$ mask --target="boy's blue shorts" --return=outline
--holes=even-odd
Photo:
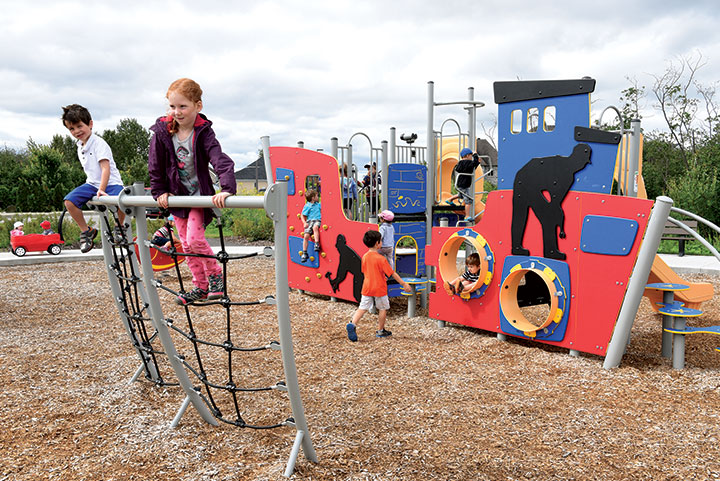
[[[70,200],[76,207],[80,208],[90,200],[97,194],[98,188],[90,184],[85,183],[73,190],[65,196],[64,200]],[[125,186],[119,185],[108,185],[105,191],[108,195],[119,195]]]

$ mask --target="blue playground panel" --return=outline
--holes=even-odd
[[[504,261],[501,286],[503,285],[512,268],[519,264],[522,269],[534,269],[543,270],[548,267],[555,275],[554,284],[556,293],[550,292],[550,296],[560,293],[558,304],[563,316],[556,322],[552,322],[545,330],[536,330],[534,339],[548,341],[560,341],[564,338],[567,327],[570,307],[571,292],[569,266],[566,262],[542,257],[514,256],[508,256]],[[522,331],[514,327],[505,315],[502,308],[499,310],[502,332],[516,336],[526,338],[531,338]]]
[[[276,168],[276,180],[281,181],[286,180],[288,183],[288,195],[295,195],[295,175],[293,170],[284,168]]]
[[[416,164],[392,164],[388,166],[388,201],[389,209],[396,214],[401,214],[420,213],[425,212],[426,206],[426,185],[427,169],[425,166]]]
[[[301,255],[303,244],[303,238],[295,236],[289,236],[288,240],[290,257],[290,261],[302,266],[315,269],[319,268],[319,262],[320,252],[315,252],[315,243],[312,241],[308,241],[308,251],[309,259],[303,263],[301,260]]]
[[[498,152],[498,190],[512,190],[517,171],[533,158],[560,155],[569,155],[577,143],[574,137],[574,127],[579,126],[588,126],[590,117],[589,94],[583,94],[505,103],[498,105],[498,134],[500,141]],[[527,112],[532,108],[537,108],[540,116],[538,130],[534,132],[527,132]],[[544,111],[549,107],[555,107],[556,114],[554,130],[545,131],[543,124]],[[511,131],[513,111],[519,111],[522,117],[521,130],[517,134]]]
[[[608,255],[618,255],[623,256],[629,254],[635,241],[638,231],[638,222],[629,219],[605,216],[592,215],[588,215],[583,218],[580,247],[583,252],[590,253]]]

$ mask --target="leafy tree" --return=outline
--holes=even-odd
[[[698,52],[697,58],[693,56],[682,57],[676,62],[671,62],[663,74],[653,76],[655,80],[652,91],[657,101],[655,107],[661,112],[668,129],[666,136],[679,149],[683,163],[686,169],[690,168],[691,157],[708,137],[712,136],[713,129],[718,123],[717,109],[714,103],[714,87],[703,86],[697,79],[698,71],[707,63],[703,57],[702,53]],[[698,118],[700,109],[707,113],[707,119],[703,120]]]
[[[122,119],[114,130],[105,130],[101,135],[112,149],[114,159],[117,166],[120,171],[125,185],[129,185],[139,181],[149,185],[149,176],[147,166],[149,147],[150,132],[139,124],[136,119]]]
[[[61,209],[64,196],[77,185],[76,174],[71,166],[64,162],[62,154],[49,146],[41,146],[31,145],[28,161],[24,165],[21,173],[22,181],[18,189],[17,198],[17,207],[19,211],[27,212],[32,211],[57,210]]]
[[[27,155],[23,152],[17,152],[6,147],[0,151],[0,208],[4,211],[12,211],[17,209],[17,193],[20,185],[22,184],[21,179],[23,165],[27,160]]]

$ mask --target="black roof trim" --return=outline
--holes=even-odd
[[[597,129],[578,126],[576,126],[574,133],[575,140],[581,142],[589,142],[609,144],[619,144],[621,137],[620,133],[606,131]]]
[[[520,101],[546,98],[589,93],[594,91],[596,82],[594,78],[584,77],[586,78],[571,80],[546,80],[524,81],[503,81],[493,82],[495,102],[499,104]]]

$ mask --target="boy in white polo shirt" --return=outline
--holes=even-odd
[[[111,149],[104,139],[92,133],[93,122],[89,111],[84,107],[77,104],[73,104],[63,107],[62,122],[73,137],[77,139],[78,157],[87,176],[86,182],[69,193],[64,199],[65,207],[80,228],[81,232],[80,246],[83,253],[87,252],[93,248],[93,242],[98,233],[97,229],[87,226],[81,207],[94,196],[111,195],[119,195],[123,188],[122,180],[113,158]],[[124,223],[124,213],[120,211],[118,215],[121,224]],[[116,227],[116,235],[123,232]]]

